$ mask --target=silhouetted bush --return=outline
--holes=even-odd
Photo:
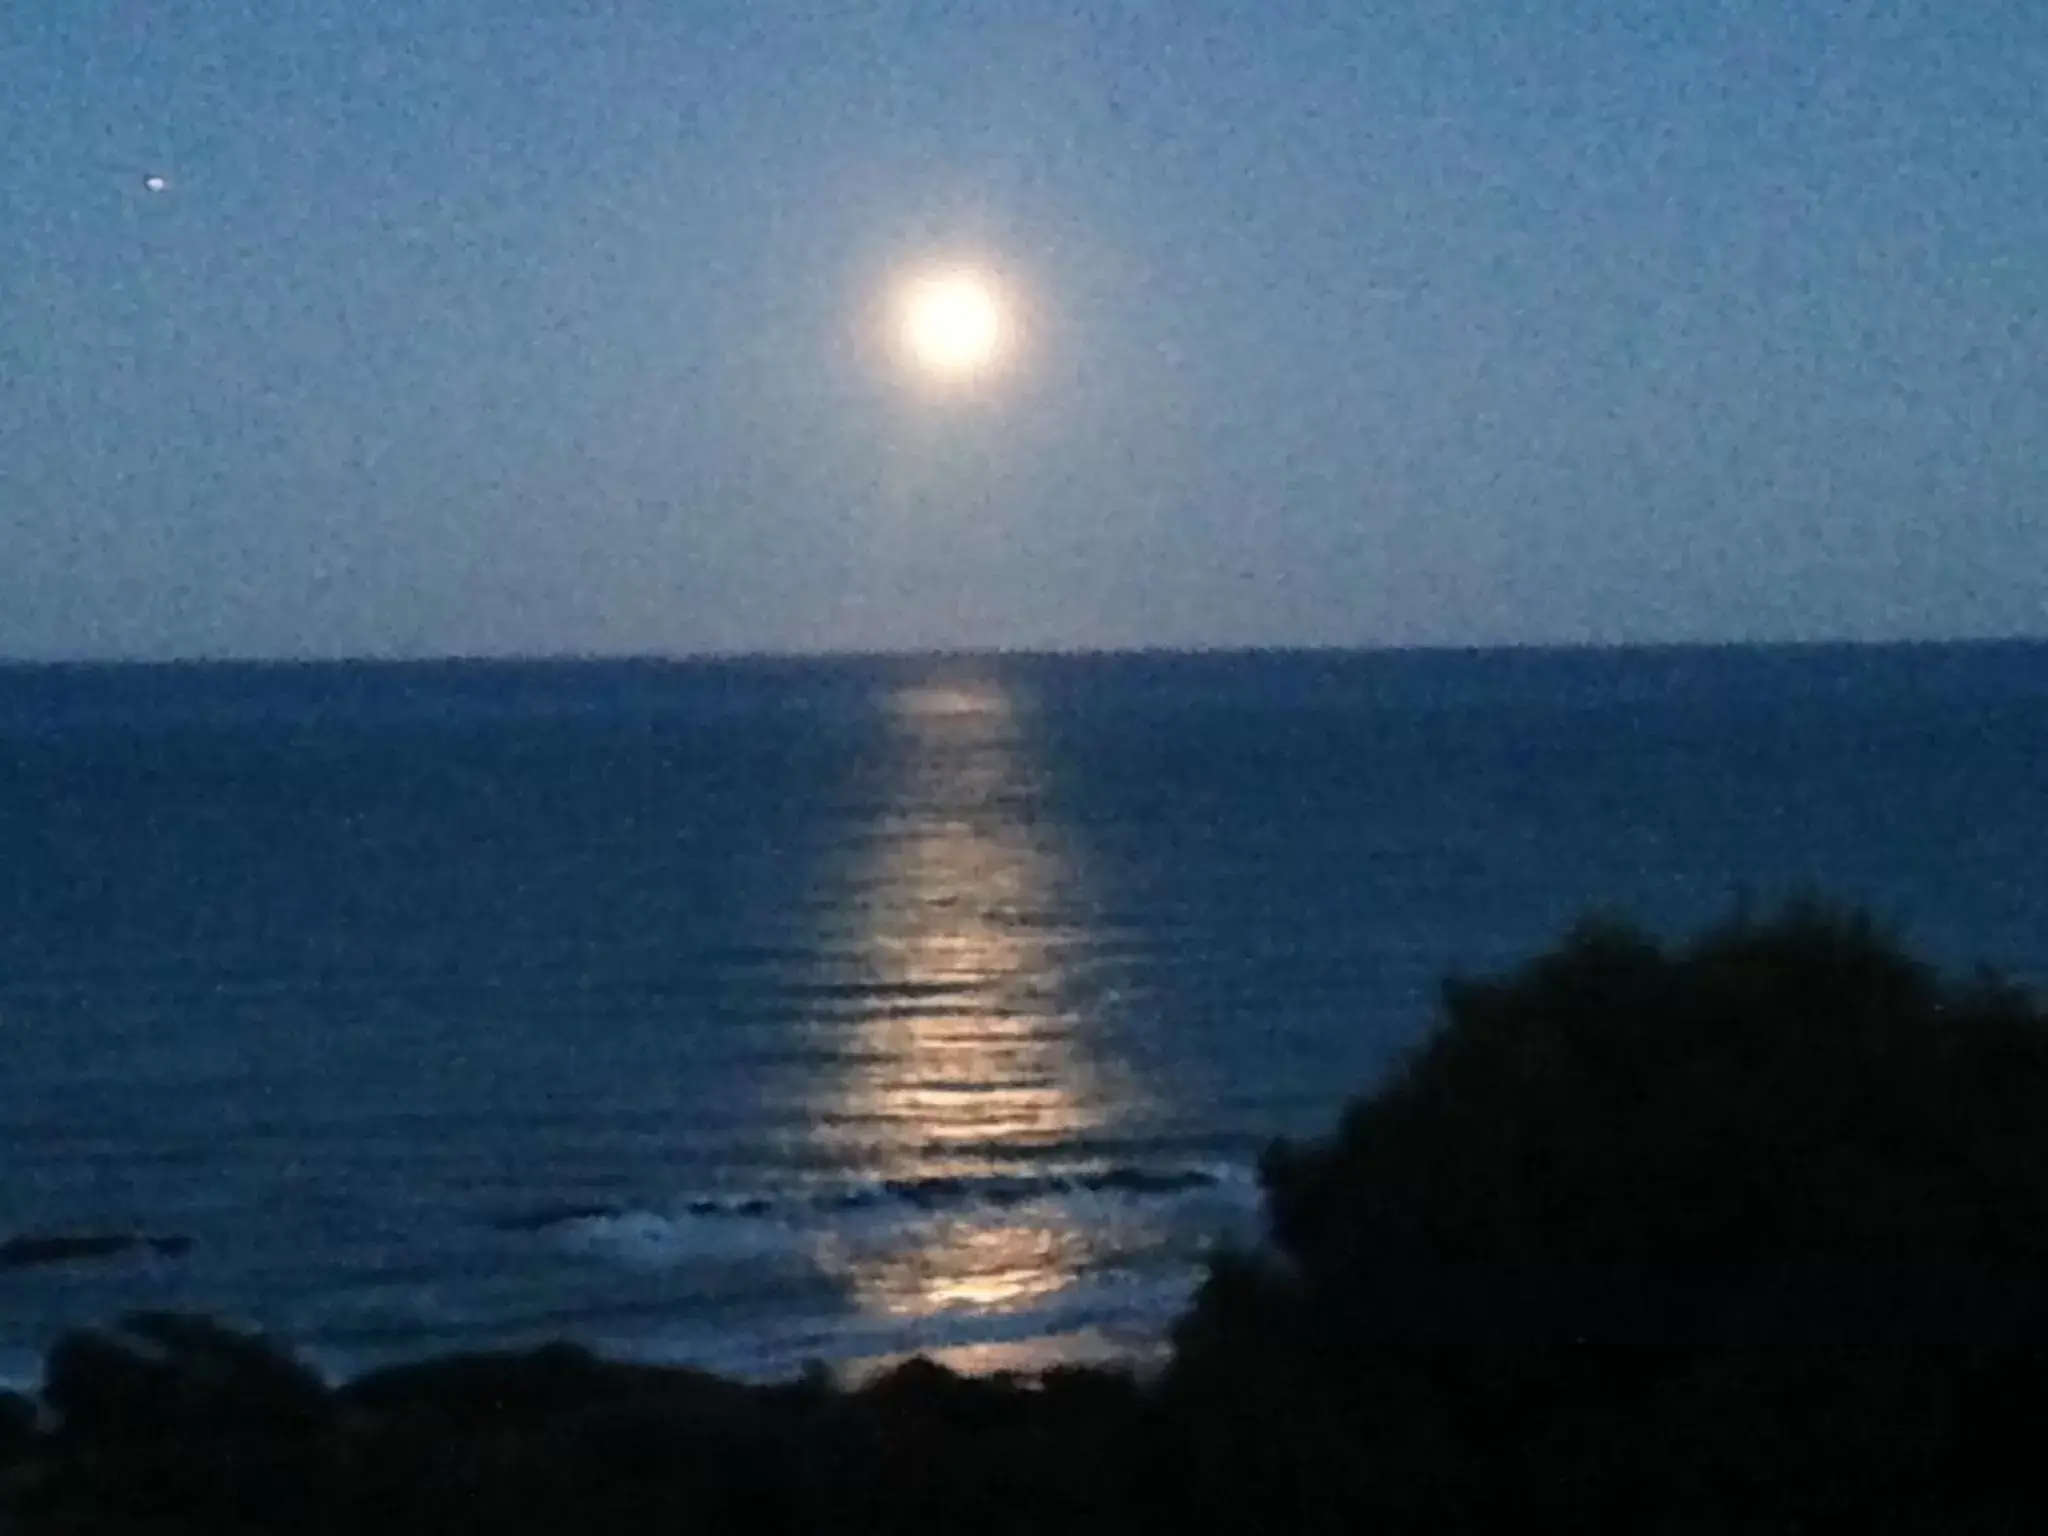
[[[0,1520],[45,1518],[53,1529],[241,1532],[296,1528],[326,1500],[332,1402],[319,1376],[269,1341],[202,1317],[142,1312],[125,1318],[116,1332],[80,1331],[60,1339],[46,1362],[44,1400],[57,1422],[41,1447],[40,1465]]]
[[[204,1434],[278,1434],[313,1429],[323,1423],[331,1405],[327,1389],[316,1373],[271,1342],[203,1317],[164,1313],[137,1313],[123,1319],[118,1332],[79,1331],[58,1341],[47,1361],[44,1400],[57,1416],[60,1435],[73,1442],[134,1442],[160,1436]]]
[[[649,1522],[698,1522],[711,1529],[793,1530],[806,1484],[801,1388],[749,1387],[700,1372],[607,1362],[576,1346],[552,1345],[528,1352],[471,1355],[396,1367],[359,1379],[338,1394],[350,1430],[351,1472],[334,1513],[335,1530],[440,1531],[455,1524],[498,1531],[644,1529]]]
[[[558,1342],[525,1352],[485,1352],[410,1363],[372,1372],[342,1387],[337,1396],[346,1409],[386,1417],[425,1418],[448,1430],[530,1427],[655,1387],[672,1396],[689,1391],[730,1394],[741,1389],[698,1372],[662,1371],[602,1359],[581,1346]]]
[[[1343,1514],[1500,1528],[1548,1514],[1656,1529],[1732,1529],[1752,1521],[1873,1531],[1975,1521],[1989,1529],[2038,1500],[2035,1445],[2048,1424],[2048,1025],[2027,998],[1992,981],[1947,986],[1857,918],[1805,903],[1765,922],[1740,916],[1675,952],[1624,926],[1589,926],[1515,976],[1446,986],[1444,1023],[1392,1082],[1351,1108],[1330,1141],[1275,1149],[1263,1166],[1276,1258],[1219,1265],[1180,1331],[1168,1396],[1189,1436],[1229,1421],[1240,1448],[1207,1483],[1284,1499],[1312,1486]]]

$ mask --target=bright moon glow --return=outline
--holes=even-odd
[[[909,360],[928,376],[944,381],[965,380],[987,373],[1002,363],[1010,345],[1011,322],[1005,298],[995,281],[983,273],[964,267],[927,274],[905,284],[899,303],[900,341]]]

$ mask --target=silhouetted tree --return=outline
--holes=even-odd
[[[2048,1429],[2048,1025],[2028,998],[1991,979],[1949,986],[1858,917],[1806,902],[1764,921],[1740,915],[1677,951],[1623,925],[1585,926],[1553,953],[1502,980],[1450,982],[1441,1026],[1388,1085],[1353,1105],[1330,1141],[1276,1148],[1263,1167],[1276,1257],[1220,1264],[1183,1327],[1168,1396],[1184,1433],[1229,1433],[1241,1449],[1211,1464],[1221,1496],[1303,1500],[1306,1510],[1499,1528],[1547,1513],[1653,1529],[1730,1529],[1757,1520],[1872,1530],[2001,1525],[2036,1504],[2039,1437]]]

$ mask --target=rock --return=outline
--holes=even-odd
[[[146,1250],[168,1257],[180,1256],[189,1251],[193,1240],[183,1235],[151,1236],[135,1233],[96,1233],[92,1234],[21,1234],[0,1242],[0,1270],[16,1270],[82,1260],[104,1259]]]
[[[126,1234],[99,1235],[19,1235],[0,1243],[0,1269],[20,1269],[83,1259],[103,1258],[130,1251],[140,1245],[140,1237]]]

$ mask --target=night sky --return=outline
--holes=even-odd
[[[2048,7],[2037,0],[1560,0],[1069,4],[620,0],[16,0],[0,9],[0,655],[30,658],[1743,640],[2048,634]],[[892,283],[932,258],[978,261],[1015,293],[1025,340],[1009,368],[969,389],[932,388],[878,340]]]

